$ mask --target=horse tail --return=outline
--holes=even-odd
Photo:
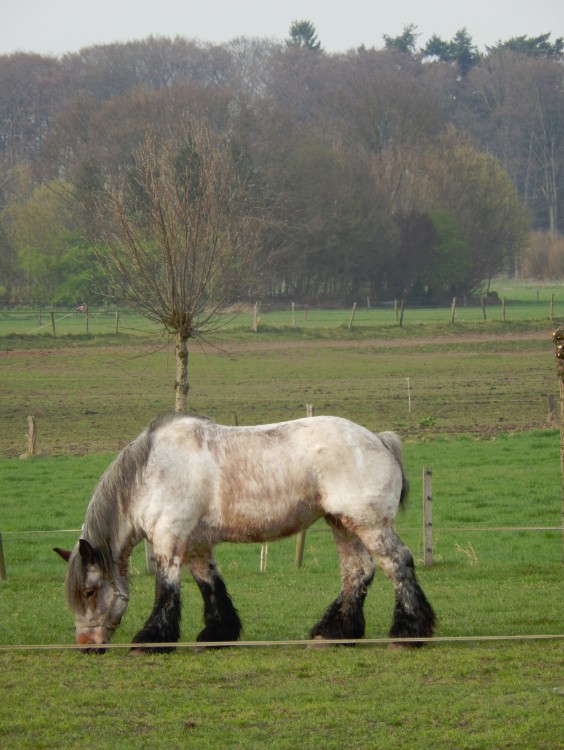
[[[390,431],[387,431],[376,434],[381,441],[387,450],[390,451],[398,463],[401,471],[402,479],[402,484],[399,503],[401,507],[405,507],[410,485],[403,464],[403,447],[400,438],[396,433]]]

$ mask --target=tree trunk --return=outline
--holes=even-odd
[[[188,373],[188,337],[180,331],[176,332],[175,351],[176,371],[175,394],[175,412],[186,412],[187,395],[189,390]]]

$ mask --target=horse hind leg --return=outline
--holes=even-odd
[[[410,638],[427,638],[433,635],[436,622],[436,615],[419,584],[415,574],[413,555],[390,525],[379,529],[359,533],[375,561],[393,583],[395,596],[395,603],[392,624],[389,633],[390,638],[406,639],[406,645],[417,646],[423,645],[421,641],[409,641]]]
[[[216,564],[210,554],[202,557],[194,557],[188,560],[188,566],[201,593],[204,603],[204,627],[197,637],[197,642],[208,642],[235,641],[239,639],[242,629],[242,624],[238,613],[227,591],[225,583],[217,570]]]
[[[365,621],[363,609],[366,595],[374,574],[374,564],[366,548],[359,538],[336,523],[332,523],[332,531],[339,554],[342,586],[340,594],[328,607],[322,617],[312,629],[310,634],[312,639],[346,640],[363,638],[365,631]]]

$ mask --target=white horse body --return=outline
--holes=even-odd
[[[158,419],[126,446],[98,482],[88,506],[82,535],[73,551],[55,550],[68,561],[66,580],[67,601],[74,611],[77,643],[98,645],[109,642],[127,607],[129,595],[128,564],[132,548],[144,537],[153,542],[157,567],[155,605],[146,623],[133,639],[137,644],[173,643],[180,637],[180,582],[183,565],[190,569],[204,600],[204,628],[197,637],[202,642],[235,641],[240,635],[242,624],[213,559],[213,547],[220,542],[263,542],[296,533],[323,517],[331,528],[340,558],[342,589],[310,632],[311,638],[354,639],[364,636],[363,604],[377,564],[393,582],[396,601],[390,636],[417,639],[432,635],[436,617],[417,581],[411,553],[393,530],[393,521],[407,488],[400,439],[392,432],[374,433],[345,419],[326,416],[251,427],[225,427],[206,419],[177,414]]]
[[[203,539],[211,546],[223,541],[237,542],[266,541],[297,533],[327,514],[373,524],[391,523],[396,515],[402,484],[402,473],[397,461],[378,436],[358,425],[337,417],[306,418],[277,424],[246,427],[228,427],[185,416],[165,425],[153,434],[153,447],[133,509],[133,522],[154,545],[158,554],[169,552],[172,545],[178,555],[182,546],[189,554],[191,544],[201,545]]]

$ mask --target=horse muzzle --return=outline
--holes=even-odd
[[[108,643],[107,630],[104,626],[99,627],[83,628],[76,631],[76,643],[86,647],[79,649],[84,653],[105,653],[106,649],[102,648],[98,648],[101,644]]]

